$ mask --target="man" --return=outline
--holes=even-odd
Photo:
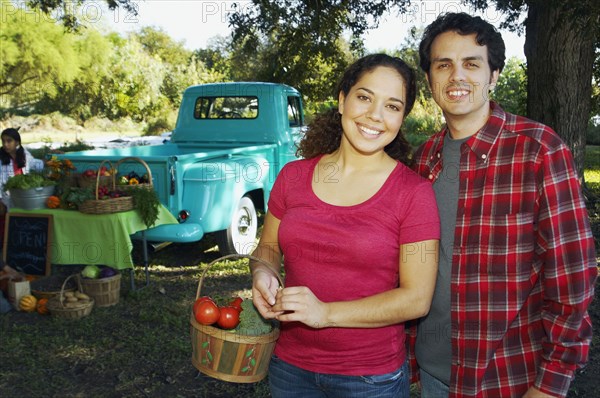
[[[577,367],[587,362],[592,327],[587,311],[597,273],[593,238],[570,151],[552,129],[523,117],[507,113],[487,97],[504,65],[505,47],[501,36],[490,23],[463,13],[442,15],[426,29],[420,47],[420,65],[425,72],[435,101],[443,111],[446,126],[419,148],[415,155],[415,169],[433,183],[441,220],[440,260],[437,283],[430,313],[409,334],[413,382],[419,374],[423,397],[564,397]]]

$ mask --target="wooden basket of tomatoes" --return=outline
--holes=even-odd
[[[279,329],[276,322],[263,319],[254,306],[251,299],[243,299],[239,297],[232,297],[226,304],[217,302],[210,297],[202,294],[202,285],[207,272],[213,265],[219,262],[234,258],[244,258],[254,261],[265,263],[262,259],[248,255],[232,254],[215,259],[204,270],[200,278],[190,317],[192,349],[192,363],[200,372],[220,380],[239,383],[249,383],[258,382],[267,376],[269,362],[279,335]]]

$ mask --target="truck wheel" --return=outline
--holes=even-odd
[[[257,231],[258,223],[257,215],[253,201],[248,197],[244,196],[239,201],[228,229],[217,232],[215,236],[219,250],[222,255],[235,254],[250,254],[256,246]]]

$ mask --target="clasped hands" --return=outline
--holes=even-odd
[[[313,328],[322,328],[328,326],[332,326],[328,320],[328,312],[329,306],[325,303],[319,300],[309,288],[304,286],[281,288],[278,280],[272,273],[262,270],[257,270],[253,276],[253,303],[261,315],[266,319],[275,319],[282,322],[297,321]]]

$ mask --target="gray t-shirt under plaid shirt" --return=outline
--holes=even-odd
[[[445,138],[442,153],[442,171],[438,179],[433,183],[441,224],[440,254],[437,281],[430,311],[426,317],[419,322],[415,352],[418,364],[424,370],[444,383],[449,385],[452,353],[451,344],[451,312],[450,307],[451,297],[450,290],[452,258],[459,188],[459,173],[460,151],[461,146],[469,137],[458,140],[452,139],[448,133]]]

